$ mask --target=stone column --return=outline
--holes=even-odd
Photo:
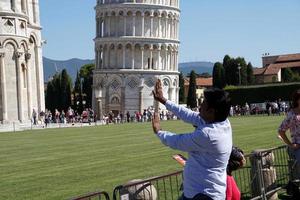
[[[125,75],[123,78],[124,80],[123,81],[124,83],[121,88],[121,112],[123,112],[124,116],[126,114],[125,111],[126,113],[125,108],[125,100],[126,96],[125,89],[126,89],[125,82]]]
[[[136,15],[137,14],[133,13],[133,36],[136,36]]]
[[[161,49],[159,46],[158,51],[158,60],[157,69],[160,70],[161,70]]]
[[[126,54],[125,56],[126,52],[126,46],[123,46],[123,69],[125,69],[126,65]]]
[[[126,24],[126,20],[127,22],[126,17],[127,19],[125,12],[124,15],[124,36],[126,36],[126,27],[127,29]]]
[[[39,46],[35,49],[36,53],[36,67],[36,78],[38,83],[37,86],[37,93],[38,99],[37,97],[38,103],[38,108],[37,112],[38,114],[43,110],[45,109],[45,105],[44,90],[43,72],[43,68],[42,53],[42,48],[43,47]]]
[[[28,109],[28,115],[29,119],[31,118],[32,106],[32,102],[31,98],[32,94],[31,81],[31,70],[30,66],[29,61],[31,57],[31,54],[27,53],[26,52],[25,56],[27,72],[27,93]]]
[[[8,120],[7,105],[6,82],[5,69],[5,65],[4,61],[5,53],[0,53],[0,67],[1,81],[1,85],[2,101],[2,114],[3,112],[2,118],[2,122],[4,122]]]
[[[153,16],[154,18],[153,13],[151,13],[150,18],[150,37],[153,37]]]
[[[166,16],[165,21],[165,38],[168,38],[168,16]]]
[[[150,63],[150,69],[153,69],[154,65],[153,67],[153,48],[152,47],[149,49],[150,53],[150,60],[149,65]]]
[[[143,88],[144,88],[142,84],[139,88],[139,110],[142,114],[143,112],[143,106],[144,108],[143,101]]]
[[[144,48],[142,45],[141,50],[141,61],[142,65],[141,69],[144,70]]]
[[[161,17],[159,14],[158,19],[158,38],[160,38],[160,34],[161,36],[160,32],[161,34],[161,26],[160,28],[161,22]]]
[[[108,31],[107,29],[108,33],[108,37],[112,36],[111,35],[110,28],[111,30],[111,15],[108,15],[108,27],[107,25]]]
[[[169,100],[174,101],[172,97],[174,92],[174,88],[171,86],[169,88],[168,94],[168,98]],[[171,84],[172,84],[172,83],[171,82]]]
[[[145,27],[144,29],[145,21],[145,16],[143,12],[141,16],[142,18],[142,37],[146,36],[145,35],[144,31]]]
[[[17,68],[17,85],[18,107],[18,118],[20,122],[22,122],[24,121],[23,114],[23,109],[22,105],[23,101],[22,86],[22,67],[20,63],[20,57],[24,54],[20,52],[15,52],[15,57]]]
[[[134,71],[135,67],[135,47],[133,46],[131,50],[132,50],[132,56],[131,54],[132,58],[132,67],[131,67]]]

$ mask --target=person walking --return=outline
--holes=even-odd
[[[153,93],[154,99],[165,105],[167,109],[182,120],[196,127],[195,132],[184,134],[176,134],[162,130],[158,113],[155,113],[152,122],[153,131],[161,141],[165,145],[178,150],[188,152],[189,156],[184,169],[183,194],[180,200],[209,200],[213,199],[218,200],[224,200],[226,197],[226,170],[232,147],[232,131],[230,123],[227,118],[229,114],[230,106],[230,102],[227,93],[220,89],[213,88],[204,91],[204,99],[198,113],[181,106],[175,104],[164,97],[161,82],[159,79],[156,83]]]

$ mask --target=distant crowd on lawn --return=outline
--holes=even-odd
[[[284,114],[288,112],[290,107],[290,102],[286,102],[279,99],[279,100],[272,102],[256,103],[252,104],[244,103],[246,104],[242,106],[240,105],[231,106],[230,109],[230,116],[237,116],[252,115],[265,114],[269,116],[272,115],[279,115]]]
[[[97,116],[92,108],[88,108],[84,109],[81,113],[69,107],[67,111],[55,109],[53,113],[49,110],[43,111],[39,114],[39,120],[45,124],[46,126],[51,123],[71,124],[76,123],[93,123],[97,122]],[[242,106],[240,105],[230,106],[230,116],[238,116],[257,115],[261,114],[270,115],[279,115],[287,113],[290,107],[289,102],[281,101],[280,99],[274,102],[270,102],[251,104],[246,103],[246,104]],[[133,112],[127,111],[124,115],[124,113],[115,114],[111,111],[103,115],[102,123],[107,124],[119,124],[123,123],[144,122],[150,122],[152,118],[154,112],[154,108],[152,106],[142,112],[137,111]],[[159,112],[161,120],[173,120],[177,119],[172,112],[165,110],[160,109]],[[32,117],[33,124],[36,125],[38,118],[37,114],[35,110],[33,110]],[[198,111],[200,109],[195,107],[194,111]]]
[[[97,116],[93,109],[89,108],[84,109],[81,113],[69,107],[67,111],[55,109],[53,113],[49,110],[43,111],[39,113],[39,117],[35,109],[33,109],[32,116],[32,121],[33,125],[38,125],[38,120],[42,122],[46,127],[52,123],[68,124],[81,123],[93,123],[97,122]],[[101,122],[104,124],[119,124],[123,123],[144,122],[150,122],[152,118],[154,111],[153,107],[149,107],[149,108],[144,110],[142,113],[138,111],[131,113],[128,110],[124,115],[122,112],[116,115],[111,111],[103,115]],[[161,120],[168,120],[175,119],[173,114],[168,111],[160,110],[160,116]]]

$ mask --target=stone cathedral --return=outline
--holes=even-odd
[[[96,68],[94,72],[93,95],[93,107],[100,118],[104,114],[112,111],[116,114],[121,112],[125,114],[128,110],[132,115],[135,111],[142,111],[153,105],[153,98],[151,94],[157,79],[161,79],[163,84],[164,94],[168,94],[168,98],[178,104],[179,89],[178,66],[179,32],[179,21],[180,17],[179,0],[98,0],[95,8],[96,12],[96,29],[95,48]]]
[[[27,123],[31,118],[33,108],[38,113],[45,110],[44,91],[44,84],[43,75],[41,29],[39,15],[39,4],[38,0],[1,0],[0,3],[0,83],[0,121],[3,123],[16,122]]]

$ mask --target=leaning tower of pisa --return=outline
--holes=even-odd
[[[137,111],[142,111],[153,105],[153,98],[151,95],[155,82],[158,78],[162,80],[164,92],[171,101],[178,102],[178,91],[179,93],[178,81],[179,19],[180,15],[179,4],[179,0],[98,0],[95,8],[96,12],[96,35],[95,42],[96,68],[94,72],[93,95],[93,107],[100,118],[103,114],[112,111],[115,113],[125,113],[128,111],[132,114]]]
[[[11,122],[29,122],[34,108],[37,113],[45,109],[43,72],[41,40],[41,29],[39,17],[39,0],[0,0],[0,84],[0,120],[2,123]]]

